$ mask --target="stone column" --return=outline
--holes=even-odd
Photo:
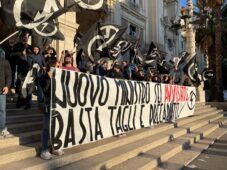
[[[53,41],[52,45],[56,50],[57,54],[61,55],[61,51],[66,50],[73,51],[74,49],[74,47],[73,40],[79,26],[76,21],[76,11],[70,11],[65,14],[61,15],[58,19],[58,24],[59,29],[63,34],[65,38],[65,40],[63,41]],[[62,7],[64,4],[64,0],[60,0]]]
[[[196,45],[195,36],[195,30],[192,24],[190,24],[190,20],[188,23],[184,23],[186,24],[186,28],[184,32],[182,34],[183,38],[184,36],[186,40],[186,51],[190,53],[191,57],[193,57],[196,53],[196,48],[195,43]],[[197,97],[197,101],[200,102],[205,102],[205,91],[203,89],[204,85],[203,83],[198,87],[196,89]],[[192,0],[187,0],[187,5],[189,9],[189,15],[192,16],[193,16],[193,9],[194,9]]]

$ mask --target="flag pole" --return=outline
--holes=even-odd
[[[19,30],[10,35],[0,42],[0,45],[6,41],[10,38],[17,34],[18,32],[19,34]]]

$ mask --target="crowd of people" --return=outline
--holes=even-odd
[[[20,36],[18,42],[10,40],[7,44],[0,49],[0,125],[0,137],[6,137],[9,133],[5,127],[6,113],[6,94],[10,92],[10,88],[14,89],[18,96],[16,107],[19,108],[23,106],[25,110],[31,109],[32,99],[32,95],[35,90],[40,106],[44,106],[44,119],[42,137],[42,145],[41,158],[46,159],[51,159],[52,157],[49,151],[48,146],[50,116],[50,105],[51,83],[52,72],[51,67],[55,67],[78,72],[84,72],[101,76],[106,76],[112,78],[141,81],[149,81],[159,83],[169,83],[173,84],[174,80],[168,74],[160,75],[155,68],[144,68],[144,67],[129,63],[126,61],[118,62],[110,64],[107,60],[100,60],[95,64],[83,60],[77,61],[69,51],[65,50],[58,56],[54,48],[47,46],[42,52],[39,46],[32,46],[28,44],[28,39],[29,35],[25,33]],[[22,86],[29,71],[35,63],[39,65],[40,69],[35,80],[34,87],[28,89],[31,89],[25,98],[22,94]],[[53,150],[51,154],[60,155],[65,154],[62,150]],[[186,80],[184,85],[190,85]]]

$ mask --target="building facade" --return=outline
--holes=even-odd
[[[181,35],[181,31],[172,28],[171,26],[172,24],[171,20],[172,21],[179,19],[180,13],[180,1],[178,0],[153,0],[149,1],[150,10],[149,11],[149,29],[151,33],[150,38],[150,39],[156,43],[160,50],[166,58],[168,60],[172,58],[173,56],[177,56],[181,51],[185,50],[184,40]]]
[[[83,10],[71,11],[64,15],[59,18],[59,27],[61,31],[65,34],[65,41],[55,41],[51,44],[57,49],[57,52],[60,52],[65,49],[72,50],[74,49],[73,39],[77,31],[84,33],[90,28],[92,24],[101,19],[105,23],[109,23],[128,27],[124,38],[134,43],[139,42],[141,50],[145,52],[148,50],[150,42],[153,41],[158,47],[161,52],[169,59],[173,56],[176,56],[180,52],[184,50],[184,42],[179,31],[173,30],[171,28],[171,19],[178,17],[180,13],[180,4],[179,0],[105,0],[104,8],[105,12]],[[122,56],[124,60],[130,61],[132,56],[132,51]],[[62,5],[64,2],[61,0]]]

